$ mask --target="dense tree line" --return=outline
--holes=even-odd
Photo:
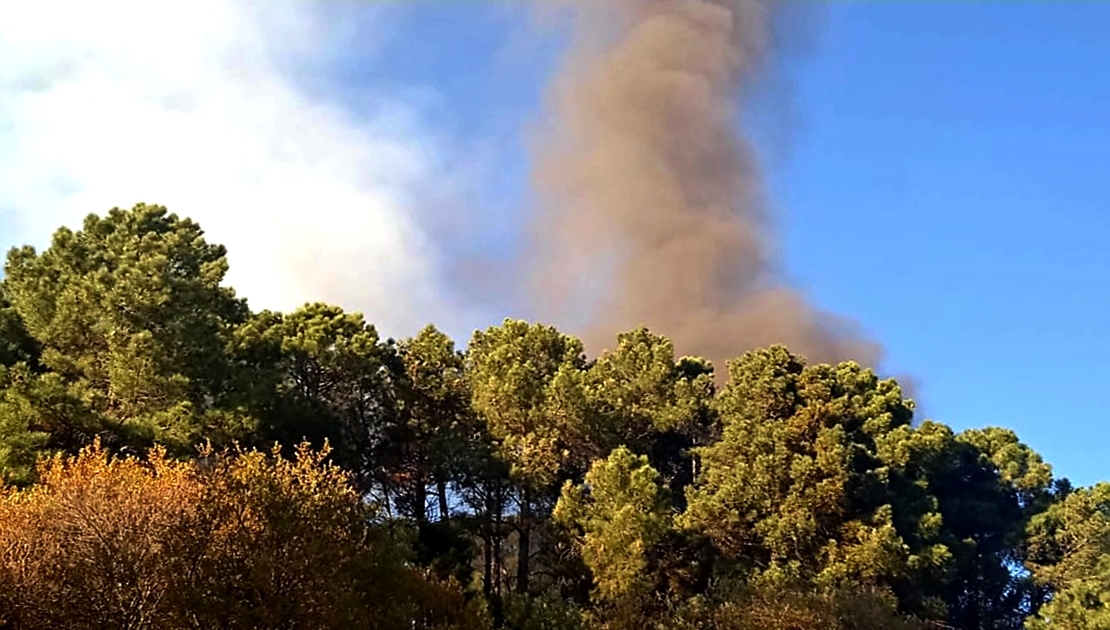
[[[47,249],[19,248],[9,253],[0,292],[0,466],[7,485],[0,499],[0,628],[368,628],[661,629],[1110,628],[1110,485],[1075,489],[1007,428],[956,431],[935,421],[917,422],[898,384],[854,363],[811,364],[782,346],[752,351],[727,364],[727,376],[702,359],[677,356],[667,338],[645,328],[620,334],[613,350],[589,359],[580,341],[549,326],[512,320],[475,333],[463,350],[433,326],[405,340],[383,339],[362,316],[327,304],[310,304],[291,313],[254,312],[222,282],[227,269],[224,248],[207,242],[199,225],[152,205],[89,216],[80,230],[60,229]]]

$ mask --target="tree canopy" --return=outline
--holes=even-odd
[[[0,628],[228,628],[801,629],[896,628],[1085,629],[1110,628],[1110,485],[1076,489],[1008,428],[957,429],[918,417],[897,382],[857,363],[813,364],[782,346],[756,348],[723,366],[678,355],[664,332],[642,328],[620,333],[611,351],[588,358],[579,339],[549,325],[510,319],[475,333],[463,346],[432,325],[405,339],[384,339],[365,315],[318,302],[288,312],[254,311],[225,284],[226,253],[193,222],[154,205],[89,215],[79,230],[60,229],[43,252],[26,246],[9,251],[0,294]]]

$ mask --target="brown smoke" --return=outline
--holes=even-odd
[[[777,277],[771,231],[750,143],[737,131],[736,113],[771,47],[772,3],[758,0],[544,0],[573,9],[572,44],[550,91],[548,126],[536,148],[535,183],[541,202],[536,233],[535,295],[544,314],[580,329],[591,352],[611,346],[614,334],[643,324],[672,338],[679,352],[707,357],[718,365],[752,348],[781,343],[817,362],[852,358],[874,365],[879,347],[853,337],[844,321],[816,309]]]

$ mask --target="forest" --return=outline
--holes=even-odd
[[[207,241],[201,226],[160,206],[142,204],[87,217],[79,230],[61,228],[42,252],[27,246],[8,252],[0,300],[0,627],[18,629],[349,628],[447,630],[656,630],[1103,629],[1110,628],[1110,485],[1074,487],[1008,428],[961,430],[919,417],[897,382],[856,363],[815,364],[781,346],[754,349],[722,366],[677,354],[665,331],[638,329],[620,333],[609,351],[588,358],[581,341],[546,324],[509,319],[458,343],[432,325],[408,339],[384,339],[363,315],[318,302],[289,312],[254,311],[225,284],[226,249]]]

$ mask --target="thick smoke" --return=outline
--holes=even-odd
[[[772,4],[756,0],[548,0],[573,9],[572,43],[550,92],[548,127],[536,147],[535,183],[540,197],[533,276],[535,293],[543,315],[581,330],[592,353],[612,345],[614,333],[644,324],[672,338],[679,352],[707,357],[718,364],[749,349],[780,342],[815,361],[854,359],[873,365],[879,354],[878,346],[852,336],[846,321],[818,310],[776,276],[776,258],[751,145],[737,130],[736,114],[771,48]]]

